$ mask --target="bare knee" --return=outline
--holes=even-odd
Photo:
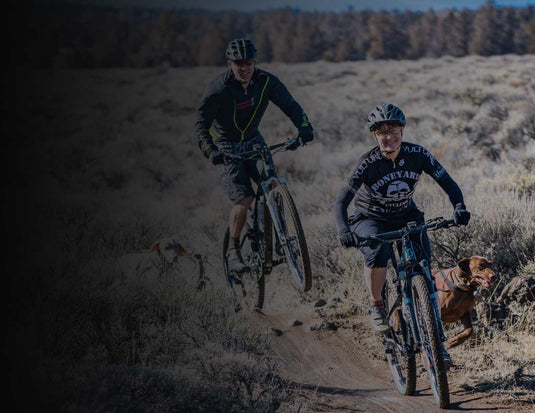
[[[254,198],[253,196],[249,196],[239,201],[235,204],[235,207],[238,206],[245,209],[248,209],[251,205]]]
[[[386,268],[370,268],[366,266],[364,268],[364,276],[370,295],[370,301],[374,304],[382,304],[382,299],[381,292],[385,282],[386,274]]]
[[[229,222],[230,234],[232,238],[237,238],[239,237],[246,220],[247,215],[247,211],[250,206],[254,197],[250,196],[239,201],[235,204],[230,213]]]

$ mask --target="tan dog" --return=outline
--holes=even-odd
[[[454,347],[466,341],[473,333],[471,313],[476,301],[481,301],[482,298],[476,290],[479,285],[488,290],[492,287],[498,278],[491,268],[492,262],[485,258],[480,256],[473,256],[470,258],[465,258],[460,260],[454,268],[443,270],[432,270],[434,276],[440,303],[441,319],[443,323],[453,323],[460,320],[465,329],[461,333],[449,340],[449,346]]]
[[[156,252],[160,262],[159,261],[160,273],[161,273],[169,269],[174,263],[176,263],[179,257],[189,257],[194,259],[197,263],[199,272],[197,286],[197,290],[202,290],[206,285],[206,281],[209,279],[205,276],[205,272],[202,258],[200,254],[193,254],[186,251],[178,242],[171,238],[165,238],[156,242],[151,249],[150,252]]]

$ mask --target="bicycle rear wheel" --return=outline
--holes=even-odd
[[[246,228],[242,234],[240,240],[240,246],[243,259],[245,264],[249,267],[249,271],[238,275],[229,269],[227,258],[227,253],[229,248],[230,236],[230,232],[227,228],[224,238],[223,247],[223,265],[226,282],[230,296],[234,304],[234,310],[237,312],[245,308],[250,311],[260,310],[263,308],[265,295],[265,278],[263,266],[263,255],[257,239],[257,232],[250,228]]]
[[[390,273],[387,279],[383,293],[383,298],[387,312],[390,315],[388,321],[390,328],[389,332],[383,336],[383,344],[396,388],[400,394],[409,396],[415,393],[417,380],[416,369],[416,361],[413,346],[413,341],[409,326],[405,321],[403,317],[399,300],[397,299],[399,295],[395,285],[392,280],[392,273]]]
[[[447,375],[447,371],[444,364],[440,334],[438,329],[436,313],[432,305],[430,297],[431,292],[423,275],[419,274],[412,277],[412,293],[417,322],[420,334],[421,342],[421,351],[433,394],[437,405],[441,408],[448,408],[450,401],[449,388]]]
[[[312,284],[312,280],[310,260],[308,250],[304,233],[295,204],[286,186],[284,185],[279,185],[270,192],[270,198],[275,206],[277,217],[273,217],[273,225],[277,226],[277,220],[280,221],[282,234],[277,234],[289,268],[292,274],[295,286],[299,291],[303,292],[310,291]]]

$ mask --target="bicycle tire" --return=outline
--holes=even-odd
[[[310,259],[304,233],[296,207],[292,197],[289,191],[285,185],[279,185],[270,192],[270,196],[273,200],[276,207],[276,212],[280,219],[285,236],[288,241],[283,246],[284,253],[287,264],[292,274],[295,286],[301,292],[306,292],[310,290],[312,286],[312,280]]]
[[[263,216],[263,236],[262,245],[264,257],[264,268],[265,274],[269,274],[273,266],[273,233],[272,222],[270,214],[266,209]]]
[[[254,263],[257,267],[236,277],[229,269],[226,257],[229,248],[230,232],[227,227],[224,238],[223,245],[223,265],[225,278],[228,291],[234,305],[234,310],[238,312],[245,308],[251,311],[258,311],[263,308],[265,296],[265,276],[263,266],[263,258],[259,249],[252,245],[251,232],[246,228],[242,233],[240,240],[240,244],[243,260],[249,266]]]
[[[385,347],[387,360],[390,368],[395,386],[400,394],[408,396],[414,395],[416,388],[417,377],[416,366],[416,358],[413,349],[412,337],[408,323],[404,320],[400,306],[392,300],[398,295],[394,284],[391,279],[391,274],[387,279],[383,293],[383,298],[387,313],[392,312],[388,320],[391,329],[383,339],[384,343],[389,343]]]
[[[437,405],[441,408],[448,408],[450,401],[449,388],[446,368],[445,368],[442,350],[442,344],[437,324],[441,320],[437,320],[436,313],[432,305],[430,296],[431,292],[425,279],[421,273],[412,277],[412,289],[413,299],[417,322],[422,343],[421,348],[421,352],[427,372],[433,394]]]

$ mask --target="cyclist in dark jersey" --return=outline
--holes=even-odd
[[[378,144],[360,158],[336,199],[334,213],[342,244],[346,247],[355,247],[356,243],[353,235],[362,236],[400,229],[411,221],[424,223],[424,216],[413,201],[413,194],[423,171],[431,176],[447,194],[454,209],[454,219],[457,224],[467,225],[471,215],[466,209],[460,188],[436,159],[424,147],[403,141],[403,129],[406,124],[406,119],[401,109],[391,104],[381,104],[374,108],[368,116],[368,128]],[[369,312],[373,329],[378,333],[384,333],[388,328],[381,295],[386,276],[386,268],[389,257],[389,246],[384,244],[376,246],[359,248],[365,257],[364,276],[370,295]],[[415,244],[421,246],[421,250],[416,251],[419,258],[430,258],[430,245],[425,231]],[[355,212],[348,217],[347,209],[354,198]]]
[[[291,149],[296,149],[299,144],[305,144],[313,139],[313,129],[304,111],[280,80],[273,75],[255,67],[256,48],[249,39],[235,39],[228,43],[226,52],[228,71],[215,77],[205,90],[199,107],[197,111],[196,134],[199,146],[204,156],[221,169],[221,175],[234,206],[230,212],[229,223],[231,237],[228,258],[230,269],[238,273],[247,270],[239,251],[239,237],[245,223],[248,209],[254,198],[254,191],[251,184],[251,179],[258,183],[260,176],[260,163],[254,160],[237,160],[229,155],[249,150],[258,145],[266,145],[264,140],[258,129],[259,125],[270,100],[276,104],[290,119],[297,129],[299,138]]]

